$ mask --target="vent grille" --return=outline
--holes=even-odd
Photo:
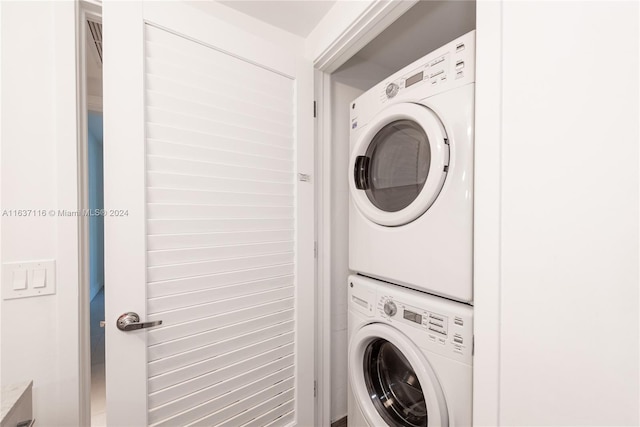
[[[102,27],[101,23],[95,22],[96,21],[87,20],[88,27],[93,40],[99,58],[101,64],[102,62]]]

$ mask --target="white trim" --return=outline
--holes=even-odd
[[[317,316],[316,341],[317,356],[316,369],[317,392],[316,407],[316,426],[327,426],[331,424],[331,321],[330,317],[331,307],[331,198],[330,185],[324,185],[331,177],[330,162],[325,161],[331,157],[331,144],[321,143],[330,137],[330,76],[315,69],[314,79],[316,106],[316,199],[317,213],[316,236],[317,248],[316,307]]]
[[[330,74],[336,70],[398,18],[413,6],[418,0],[391,1],[385,0],[374,0],[357,16],[353,22],[325,47],[320,46],[321,51],[314,56],[314,66],[319,70]],[[330,22],[324,23],[332,20],[331,11],[318,27],[317,31],[328,31],[326,27],[333,24]],[[333,8],[342,6],[339,1]],[[361,7],[356,3],[353,7]],[[336,10],[336,12],[344,14],[344,12]],[[315,44],[321,45],[321,41]],[[316,48],[312,45],[311,49]]]
[[[477,25],[476,38],[476,76],[475,141],[474,236],[474,330],[475,349],[473,375],[474,393],[473,419],[475,425],[500,425],[499,407],[500,399],[500,328],[501,296],[501,203],[502,107],[502,2],[478,1],[476,12]]]
[[[78,136],[77,39],[76,24],[78,9],[75,3],[59,2],[53,9],[55,58],[54,95],[56,159],[52,159],[56,164],[56,179],[58,191],[56,202],[59,208],[75,211],[79,207],[78,188]],[[80,299],[80,232],[78,219],[58,217],[56,221],[56,279],[60,285],[56,290],[59,311],[58,318],[59,354],[64,356],[59,360],[58,368],[66,382],[58,385],[60,392],[57,401],[66,424],[80,423],[82,411],[79,405],[82,399],[83,386],[80,382],[82,350],[79,338],[79,325],[82,320],[82,315],[77,304]]]
[[[3,116],[2,113],[2,103],[0,100],[0,147],[2,143],[2,131],[1,133]],[[0,52],[0,83],[2,80],[2,52]],[[0,177],[2,177],[2,150],[0,149]],[[2,319],[2,306],[1,289],[0,292],[0,319]],[[0,186],[0,209],[2,209],[2,186]],[[0,262],[4,260],[2,256],[2,244],[0,244]],[[2,21],[2,5],[0,5],[0,24]],[[0,330],[0,349],[2,349],[1,342],[2,344],[2,338],[1,327]],[[2,369],[0,369],[0,384],[5,384],[2,381]],[[2,46],[2,32],[0,29],[0,46]],[[0,351],[0,368],[2,365],[2,351]],[[2,221],[0,221],[0,236],[2,236]],[[1,83],[0,84],[0,91],[1,89]]]
[[[77,186],[78,208],[83,209],[89,209],[88,178],[88,111],[102,111],[102,98],[87,95],[87,74],[86,65],[87,43],[87,27],[85,23],[88,18],[101,22],[101,6],[95,2],[81,1],[76,11],[76,27],[77,99],[77,121],[78,137],[77,160],[77,171],[78,181]],[[90,425],[91,415],[91,358],[90,325],[89,232],[89,217],[80,216],[78,223],[78,253],[79,281],[78,286],[79,328],[78,335],[80,356],[79,365],[79,381],[80,393],[79,397],[80,425]]]

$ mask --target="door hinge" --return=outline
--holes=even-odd
[[[313,101],[313,117],[316,118],[317,116],[317,102],[315,101]]]
[[[314,380],[313,393],[314,391],[314,397],[317,397],[317,382],[318,381]]]

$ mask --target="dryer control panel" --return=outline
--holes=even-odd
[[[437,94],[475,82],[475,30],[456,39],[421,58],[397,72],[367,91],[351,103],[350,116],[352,133],[367,124],[383,106],[399,102],[414,102],[426,99]]]

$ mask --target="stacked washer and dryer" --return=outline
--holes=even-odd
[[[356,275],[350,276],[348,285],[349,329],[349,425],[357,427],[408,426],[470,426],[472,421],[473,299],[473,165],[475,62],[475,35],[473,31],[436,50],[394,74],[353,101],[351,107],[351,133],[349,235],[349,267]]]

